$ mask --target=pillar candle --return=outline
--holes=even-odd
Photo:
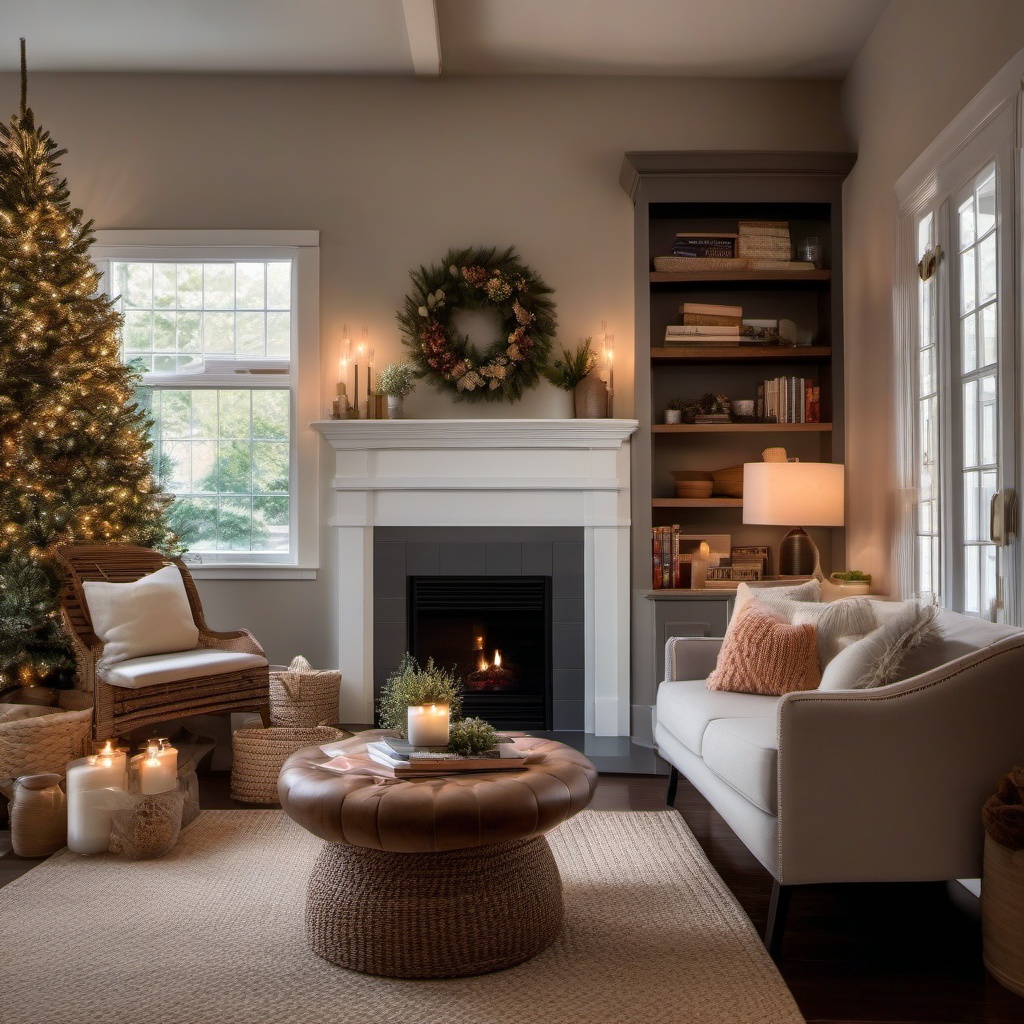
[[[68,847],[73,853],[90,854],[105,852],[108,848],[113,814],[118,805],[118,794],[123,795],[123,787],[109,784],[118,771],[112,759],[103,759],[93,756],[70,762],[67,768],[66,784],[68,815]]]
[[[107,785],[122,789],[126,789],[127,779],[127,750],[123,748],[114,748],[110,739],[102,743],[96,742],[94,745],[98,766],[109,773]]]
[[[444,704],[430,704],[432,705],[412,706],[408,708],[407,723],[408,739],[413,746],[447,746],[449,739],[449,706]]]
[[[135,756],[132,760],[132,767],[139,773],[139,791],[144,795],[153,795],[169,791],[176,787],[176,749],[173,757],[161,757],[160,747],[154,743],[149,745],[144,753]]]

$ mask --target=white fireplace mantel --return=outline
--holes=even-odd
[[[338,628],[343,707],[352,720],[373,721],[373,528],[380,526],[456,526],[473,527],[570,526],[584,529],[586,730],[597,735],[629,735],[629,550],[630,496],[629,439],[639,425],[634,419],[523,419],[322,421],[311,424],[335,450],[332,526],[337,528]]]

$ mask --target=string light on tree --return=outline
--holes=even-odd
[[[57,621],[53,553],[58,544],[112,541],[165,547],[172,542],[151,478],[149,422],[135,402],[136,377],[118,360],[120,318],[100,289],[100,277],[89,256],[93,228],[71,204],[67,182],[56,174],[63,153],[27,107],[23,40],[21,111],[7,124],[0,124],[0,439],[0,661],[0,673],[25,664],[44,670],[71,665]]]

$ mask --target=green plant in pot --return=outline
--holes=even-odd
[[[851,596],[857,595],[861,596],[869,594],[872,576],[859,570],[847,570],[830,573],[829,582],[843,589],[846,595]]]
[[[408,708],[443,704],[448,707],[450,720],[455,721],[460,717],[462,698],[462,681],[452,672],[437,666],[431,657],[422,668],[418,661],[407,651],[397,669],[389,676],[384,685],[377,705],[378,719],[382,728],[399,731],[402,736],[407,736]]]
[[[416,385],[415,374],[415,368],[410,364],[398,362],[390,362],[380,372],[377,379],[376,393],[387,397],[388,419],[394,419],[404,418],[404,398],[414,390]]]
[[[451,725],[448,748],[450,752],[466,756],[480,755],[492,749],[498,744],[498,734],[494,727],[482,719],[473,717],[460,720]]]
[[[597,364],[597,355],[592,348],[592,338],[588,337],[582,340],[573,352],[563,349],[560,357],[542,369],[545,378],[556,387],[573,393],[576,417],[599,418],[607,415],[607,386],[593,371]]]

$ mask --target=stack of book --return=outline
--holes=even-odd
[[[385,736],[380,740],[368,742],[366,746],[368,756],[378,764],[392,769],[397,777],[423,777],[454,772],[477,771],[501,771],[522,768],[527,763],[529,754],[506,740],[493,750],[475,756],[464,756],[448,752],[442,748],[430,748],[414,747],[405,740]]]
[[[743,258],[774,263],[792,261],[792,247],[788,222],[772,221],[740,221],[738,227],[738,255]]]
[[[694,586],[693,565],[695,558],[701,563],[701,575],[697,585],[703,586],[704,570],[729,562],[729,555],[723,550],[711,550],[705,554],[701,554],[701,544],[705,542],[705,550],[709,544],[729,548],[729,536],[718,537],[714,534],[706,543],[702,537],[682,534],[678,523],[668,526],[652,526],[652,589],[688,589]]]
[[[755,412],[757,418],[768,422],[785,423],[820,423],[820,389],[813,379],[800,377],[777,377],[758,385]]]
[[[739,345],[742,335],[742,307],[699,303],[685,303],[678,309],[683,318],[683,325],[670,325],[666,328],[665,343],[666,347]]]
[[[736,254],[737,233],[704,232],[677,232],[671,255],[690,258],[734,258]]]

